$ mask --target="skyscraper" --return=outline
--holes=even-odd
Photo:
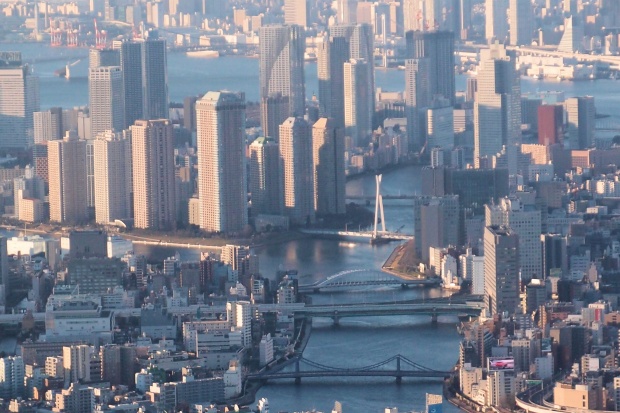
[[[374,111],[373,101],[369,93],[368,85],[370,80],[368,77],[369,72],[368,69],[370,63],[364,60],[352,59],[344,64],[344,112],[345,134],[351,141],[353,146],[357,147],[361,147],[365,146],[369,143],[372,131],[372,119]]]
[[[252,215],[256,216],[259,214],[281,214],[283,201],[280,186],[280,167],[279,150],[278,145],[274,139],[269,137],[259,137],[249,146],[250,156],[249,160],[250,164],[250,191],[252,195]]]
[[[88,219],[87,204],[86,163],[86,141],[79,140],[74,133],[68,132],[62,140],[48,141],[49,200],[50,206],[50,220],[55,222],[72,223],[83,223]]]
[[[261,118],[261,128],[262,126],[264,136],[274,138],[276,143],[279,141],[279,127],[283,121],[288,118],[289,110],[289,102],[290,100],[288,96],[283,96],[280,92],[269,96],[261,98],[260,106]]]
[[[563,142],[564,138],[564,111],[562,105],[540,105],[537,110],[538,120],[538,143],[547,146]]]
[[[209,92],[196,103],[197,129],[198,183],[200,210],[200,226],[204,231],[231,233],[241,231],[248,224],[245,145],[245,97],[242,93],[222,92]]]
[[[433,100],[430,106],[426,111],[425,122],[426,127],[425,134],[428,148],[433,148],[437,147],[450,150],[454,147],[454,110],[447,99],[437,98]]]
[[[95,217],[95,175],[94,152],[94,140],[89,138],[86,142],[86,180],[87,198],[88,216],[89,220]]]
[[[298,25],[302,27],[308,26],[309,4],[306,0],[284,0],[284,14],[285,24],[290,25]]]
[[[184,123],[183,124],[184,128],[191,132],[196,132],[196,111],[195,107],[196,103],[199,98],[198,96],[190,96],[184,98],[183,113],[183,119]]]
[[[48,110],[36,112],[33,113],[34,139],[34,144],[45,143],[49,140],[62,139],[64,133],[62,108],[55,107]]]
[[[536,209],[534,205],[526,205],[517,198],[502,198],[498,204],[487,204],[485,207],[485,226],[504,226],[508,228],[518,236],[519,240],[519,265],[522,280],[527,282],[533,278],[543,278],[542,252],[540,240],[541,228],[541,211]]]
[[[410,150],[420,149],[424,144],[424,124],[422,116],[426,107],[428,107],[432,97],[430,79],[430,60],[425,57],[420,59],[407,59],[405,63],[405,95],[407,126],[407,131]]]
[[[167,63],[166,40],[158,38],[156,31],[151,31],[147,33],[146,40],[141,44],[142,48],[142,66],[143,114],[143,118],[149,120],[169,118],[169,111],[167,73]]]
[[[138,42],[132,42],[128,41],[124,42],[114,41],[113,47],[120,49],[120,64],[123,75],[124,103],[125,117],[125,129],[136,122],[135,121],[143,118],[143,87],[142,48],[142,44]]]
[[[22,64],[20,52],[0,52],[0,148],[25,148],[34,143],[33,136],[33,113],[39,110],[39,78],[31,74],[30,66]]]
[[[95,219],[97,223],[107,225],[118,219],[125,219],[131,216],[130,195],[132,191],[131,148],[127,130],[125,133],[117,133],[107,132],[97,135],[93,143],[94,155]]]
[[[374,38],[373,29],[370,24],[340,24],[329,27],[329,36],[335,38],[344,38],[349,45],[349,54],[344,58],[344,62],[354,59],[358,60],[363,59],[368,63],[366,79],[368,79],[366,95],[369,97],[371,106],[374,111],[375,101],[375,86],[374,53]],[[340,54],[345,52],[344,46],[341,42],[337,47],[335,53],[341,58]],[[337,82],[339,78],[337,75],[334,79]],[[332,115],[329,117],[334,117],[337,121],[336,116]],[[341,65],[337,61],[335,65]]]
[[[419,197],[414,200],[414,210],[415,246],[417,255],[425,262],[429,261],[430,256],[429,247],[445,247],[458,245],[458,231],[454,230],[459,227],[459,199],[458,195],[448,195],[440,197]]]
[[[590,96],[583,96],[570,98],[566,100],[565,105],[567,116],[567,140],[571,149],[583,149],[588,148],[592,145],[594,136],[596,111],[594,97]]]
[[[334,119],[328,118],[320,118],[312,127],[313,162],[314,172],[314,202],[316,213],[322,215],[346,213],[345,188],[346,181],[344,159],[345,161],[345,146],[343,129],[337,125]]]
[[[540,239],[542,250],[543,274],[541,278],[545,279],[549,277],[553,270],[559,270],[565,273],[568,271],[568,254],[567,250],[568,238],[560,234],[541,234]]]
[[[284,212],[290,219],[291,223],[301,225],[314,222],[315,218],[314,199],[314,187],[312,165],[312,138],[310,125],[301,117],[289,117],[280,127],[280,140],[279,144],[284,197]]]
[[[109,130],[122,131],[125,126],[124,115],[123,74],[121,68],[117,66],[102,66],[89,69],[89,102],[91,125],[91,135],[95,136],[100,133]]]
[[[472,5],[471,0],[457,0],[458,8],[458,35],[461,40],[468,40],[472,26]]]
[[[305,89],[304,66],[305,39],[302,27],[296,25],[286,26],[277,25],[261,27],[259,32],[260,42],[260,63],[259,67],[260,89],[260,99],[279,94],[289,98],[289,116],[293,115],[302,116],[305,112]]]
[[[350,50],[349,39],[345,37],[340,37],[326,36],[323,41],[319,46],[317,55],[318,59],[317,66],[319,85],[319,110],[320,116],[329,117],[333,119],[339,127],[344,127],[344,63],[349,60]]]
[[[535,19],[531,2],[530,1],[516,0],[510,0],[509,7],[510,37],[510,44],[514,46],[519,46],[523,45],[528,46],[531,44],[533,35],[533,23]]]
[[[357,0],[337,0],[337,22],[341,24],[352,24],[356,23],[357,19]]]
[[[431,98],[436,95],[440,95],[449,100],[451,104],[454,104],[455,94],[455,78],[454,71],[455,67],[454,52],[454,33],[446,31],[436,31],[428,32],[416,31],[406,32],[407,58],[414,59],[429,58],[429,78],[431,94]]]
[[[580,20],[579,16],[573,15],[573,16],[565,18],[564,23],[564,32],[557,48],[558,52],[575,53],[583,51],[584,28]]]
[[[519,305],[519,247],[518,236],[507,227],[487,226],[484,232],[484,257],[485,287],[485,306],[491,315],[499,314],[503,312],[514,313]]]
[[[42,179],[34,175],[34,168],[27,166],[24,172],[24,176],[18,177],[13,180],[14,206],[14,215],[21,220],[26,217],[29,213],[27,204],[23,209],[21,204],[26,203],[30,200],[37,200],[42,202],[45,196],[45,185]],[[40,214],[34,212],[30,215],[33,217]],[[36,221],[35,218],[29,221]]]
[[[33,145],[33,163],[34,167],[35,175],[41,178],[46,184],[49,180],[48,173],[48,154],[47,141],[42,143]]]
[[[415,30],[423,30],[422,17],[420,6],[420,0],[403,0],[402,7],[403,11],[404,32]]]
[[[480,158],[495,156],[505,147],[508,157],[508,168],[511,175],[516,174],[517,170],[518,147],[521,142],[521,104],[520,81],[518,74],[515,68],[515,56],[507,52],[503,45],[495,44],[491,45],[490,49],[481,50],[480,66],[478,76],[476,99],[474,105],[474,119],[475,133],[474,160],[476,167],[480,167]]]
[[[485,0],[485,15],[486,19],[485,32],[485,37],[489,43],[496,41],[503,43],[508,39],[509,30],[507,16],[509,5],[509,0]]]
[[[176,217],[174,152],[173,143],[173,128],[171,122],[164,119],[158,120],[139,120],[131,127],[134,206],[134,224],[136,228],[147,228],[159,230],[174,228]]]
[[[7,237],[0,237],[0,310],[5,311],[5,307],[7,302],[6,299],[11,293],[10,289],[9,270],[7,244]]]
[[[403,7],[405,31],[413,30],[428,31],[443,30],[457,32],[458,30],[457,26],[459,9],[453,0],[404,0]]]
[[[121,66],[120,51],[116,49],[89,49],[89,69],[100,67],[111,66]]]

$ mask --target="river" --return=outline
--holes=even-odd
[[[385,317],[349,318],[341,320],[339,327],[333,327],[331,319],[315,319],[312,334],[304,354],[305,358],[324,365],[359,367],[383,361],[394,355],[401,354],[413,361],[435,369],[449,370],[458,358],[459,336],[456,331],[456,318],[440,318],[438,325],[431,325],[429,317]],[[397,406],[399,411],[424,410],[425,393],[440,393],[442,389],[441,381],[405,379],[401,385],[397,385],[392,378],[356,379],[305,380],[298,386],[290,382],[268,384],[259,391],[257,397],[268,397],[273,412],[317,409],[323,412],[330,412],[336,399],[342,403],[344,412],[380,413],[386,406]],[[303,284],[312,282],[346,269],[379,269],[397,244],[375,245],[332,240],[303,239],[282,244],[267,246],[254,250],[259,256],[261,274],[273,279],[278,269],[298,269]],[[446,293],[439,289],[412,289],[384,288],[379,290],[369,289],[346,293],[328,293],[312,296],[315,303],[366,302],[389,301],[441,296]],[[420,186],[419,167],[410,166],[385,173],[382,184],[384,194],[417,193]],[[403,226],[402,231],[412,233],[413,210],[409,201],[390,200],[385,202],[386,225],[391,231]],[[347,182],[347,193],[351,195],[374,194],[374,176],[362,176]],[[137,246],[137,250],[160,259],[173,253],[172,249]],[[198,252],[184,249],[178,251],[185,260],[197,259]],[[459,410],[445,402],[443,411],[452,413]]]
[[[174,102],[182,102],[184,97],[202,94],[210,90],[220,90],[225,89],[245,92],[248,101],[258,101],[259,88],[258,59],[234,56],[227,56],[219,58],[191,58],[182,53],[168,53],[168,71],[170,100]],[[87,50],[79,48],[50,48],[47,44],[37,43],[12,44],[0,43],[0,51],[21,50],[24,61],[33,62],[34,72],[40,77],[40,91],[41,105],[43,109],[55,106],[70,107],[88,105],[88,65]],[[566,97],[588,95],[595,96],[599,113],[610,115],[615,122],[620,124],[620,102],[617,98],[620,87],[620,81],[607,79],[577,82],[561,82],[550,80],[535,80],[523,77],[521,84],[523,93],[533,93],[551,90],[564,92]],[[383,69],[377,68],[375,75],[376,86],[387,91],[403,91],[405,86],[404,71],[395,69]],[[317,62],[309,62],[305,64],[306,96],[309,100],[314,95],[318,95]],[[54,76],[54,71],[77,60],[81,60],[71,68],[72,77],[68,80]],[[456,89],[462,91],[466,88],[466,75],[456,75]]]
[[[442,319],[434,327],[426,317],[379,317],[344,319],[339,327],[333,327],[330,320],[315,320],[313,333],[303,356],[321,364],[335,366],[361,366],[377,363],[399,353],[425,366],[443,370],[449,369],[457,360],[459,339],[455,327],[456,320]],[[328,413],[336,400],[341,401],[345,412],[379,413],[387,406],[397,406],[400,411],[423,410],[425,393],[441,393],[441,382],[404,380],[402,385],[396,385],[393,379],[343,379],[339,380],[305,380],[299,387],[291,383],[269,384],[260,390],[257,397],[268,397],[273,412],[316,409]],[[303,283],[314,281],[346,269],[368,268],[378,269],[394,248],[394,244],[373,246],[366,244],[329,240],[303,239],[255,249],[260,259],[260,270],[263,275],[273,278],[278,269],[298,269]],[[168,59],[170,101],[181,102],[183,97],[220,89],[243,90],[249,101],[258,101],[258,60],[244,57],[227,57],[212,59],[189,58],[182,54],[170,53]],[[35,60],[34,71],[40,78],[41,108],[55,106],[71,107],[88,104],[88,92],[86,51],[77,49],[49,49],[46,45],[36,44],[0,45],[0,50],[22,50],[25,60]],[[617,121],[620,116],[620,105],[617,99],[620,83],[612,80],[601,80],[575,83],[522,80],[523,93],[549,90],[564,91],[567,96],[594,95],[600,112],[608,114]],[[444,292],[438,289],[404,290],[386,288],[379,290],[362,290],[356,292],[313,296],[316,302],[370,302],[441,296]],[[383,194],[416,194],[420,187],[419,167],[407,167],[385,173],[383,181]],[[385,201],[387,229],[412,233],[413,210],[408,201]],[[404,72],[396,70],[376,70],[376,85],[387,91],[404,90]],[[374,195],[374,176],[363,176],[347,182],[347,194],[352,195]],[[306,94],[308,98],[317,93],[316,63],[306,63]],[[172,249],[137,246],[138,251],[161,259],[174,253]],[[72,69],[72,78],[68,80],[53,76],[53,70],[82,58]],[[197,260],[198,251],[182,249],[180,253],[184,260]],[[464,90],[466,77],[458,75],[457,90]],[[459,410],[445,402],[443,411],[454,412]],[[53,55],[61,56],[55,61],[36,61]]]

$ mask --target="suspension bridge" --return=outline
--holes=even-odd
[[[411,287],[418,287],[435,286],[440,284],[440,278],[435,278],[405,279],[378,270],[362,269],[354,269],[339,272],[324,279],[311,284],[301,285],[297,288],[300,293],[318,293],[324,290],[344,290],[363,287],[370,287],[374,286],[379,287],[389,286],[406,288]]]
[[[399,384],[403,378],[433,378],[442,379],[450,375],[451,371],[441,371],[432,369],[419,364],[399,354],[386,360],[373,364],[361,367],[337,367],[324,365],[305,358],[301,356],[289,360],[272,368],[266,368],[257,373],[247,375],[247,380],[263,381],[287,379],[294,379],[299,384],[302,378],[356,377],[394,377]]]

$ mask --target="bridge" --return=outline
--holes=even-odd
[[[353,269],[340,272],[312,284],[300,285],[297,290],[301,293],[318,293],[324,290],[345,290],[353,288],[373,286],[382,287],[386,286],[401,287],[405,288],[410,287],[415,287],[436,286],[440,284],[440,278],[408,279],[401,278],[381,271],[362,269]]]
[[[410,200],[415,199],[420,197],[420,195],[400,194],[398,195],[382,195],[382,200]],[[348,200],[354,200],[375,201],[376,197],[373,195],[347,195],[345,198]]]
[[[397,241],[410,240],[414,238],[413,235],[396,232],[382,231],[378,231],[376,236],[374,231],[345,231],[337,230],[315,229],[300,229],[300,232],[312,235],[333,238],[344,238],[354,240],[358,240],[362,239],[366,240],[370,240],[370,242],[378,242],[378,240],[389,241]]]
[[[449,376],[452,372],[435,370],[421,365],[399,354],[388,359],[371,365],[360,367],[336,367],[324,365],[307,359],[302,356],[292,359],[274,368],[266,368],[257,373],[247,375],[247,381],[263,381],[285,379],[294,379],[297,384],[301,383],[302,378],[356,377],[392,377],[396,378],[397,383],[401,383],[403,378],[407,377],[416,378],[433,378],[442,379]],[[290,371],[285,368],[294,365],[294,370]]]
[[[484,302],[479,300],[471,301],[437,301],[431,300],[428,302],[407,302],[385,303],[372,303],[341,305],[311,305],[295,311],[293,316],[296,318],[321,317],[333,319],[335,325],[339,324],[340,319],[347,317],[392,316],[415,315],[423,315],[430,316],[433,323],[436,323],[438,316],[451,315],[471,317],[479,317],[484,310]]]
[[[598,62],[609,64],[612,69],[617,70],[620,68],[620,56],[596,55],[582,53],[564,52],[548,48],[540,48],[524,46],[507,46],[506,49],[515,51],[521,55],[528,55],[546,57],[557,57],[570,59],[577,62],[594,63],[600,63]]]
[[[332,238],[346,238],[354,240],[368,239],[371,244],[384,242],[409,240],[413,239],[413,235],[404,234],[397,231],[391,232],[386,230],[386,224],[383,203],[383,196],[381,193],[381,187],[382,175],[376,175],[376,189],[374,197],[375,204],[374,219],[374,223],[372,231],[347,231],[323,229],[302,229],[300,232],[317,236],[322,236]],[[405,197],[410,197],[410,195],[402,195]],[[359,199],[366,199],[365,196]],[[346,198],[351,199],[351,197]]]

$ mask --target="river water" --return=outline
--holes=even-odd
[[[168,53],[169,94],[172,102],[182,102],[184,97],[202,94],[210,90],[220,90],[225,89],[245,92],[248,101],[258,101],[258,59],[245,57],[229,56],[218,58],[191,58],[182,53]],[[56,106],[70,107],[88,105],[88,62],[87,49],[51,48],[46,44],[28,43],[15,45],[0,43],[0,51],[15,50],[22,51],[23,59],[33,63],[34,71],[40,78],[41,108]],[[550,80],[537,80],[522,78],[522,93],[531,93],[549,91],[563,91],[566,97],[588,95],[595,96],[598,110],[620,123],[620,102],[617,97],[620,90],[620,81],[605,79],[577,82],[561,82]],[[405,86],[404,70],[377,68],[376,73],[376,86],[388,91],[403,91]],[[318,95],[317,67],[315,62],[306,63],[306,98],[311,98],[313,94]],[[72,76],[70,80],[53,76],[54,71],[80,59],[71,69]],[[456,90],[466,90],[466,75],[456,75]]]
[[[438,325],[432,326],[427,317],[379,317],[343,319],[339,327],[333,327],[330,320],[316,320],[304,357],[324,365],[337,366],[361,366],[374,364],[399,353],[427,367],[448,370],[458,358],[458,336],[455,327],[456,319],[441,319]],[[335,400],[342,401],[344,411],[366,413],[382,412],[386,406],[397,406],[400,411],[423,410],[425,393],[441,393],[441,382],[405,380],[402,385],[396,385],[393,379],[368,379],[306,380],[299,386],[289,383],[270,384],[259,390],[258,397],[268,397],[272,411],[293,411],[313,409],[329,413]],[[394,248],[394,244],[373,246],[366,244],[329,240],[303,239],[278,245],[267,246],[254,251],[260,256],[260,268],[263,275],[272,278],[278,269],[298,269],[304,284],[347,269],[378,269]],[[258,60],[244,57],[228,57],[212,59],[198,59],[172,53],[168,59],[170,101],[181,102],[183,97],[220,89],[243,90],[249,101],[258,101]],[[21,50],[25,60],[35,60],[34,71],[40,77],[41,107],[86,105],[88,101],[87,64],[86,51],[77,49],[49,49],[47,45],[27,44],[14,45],[0,44],[0,50]],[[549,90],[564,91],[567,96],[594,95],[600,112],[608,114],[617,121],[620,116],[619,92],[620,82],[603,80],[576,83],[523,80],[522,86],[524,93]],[[347,293],[315,295],[314,302],[375,302],[439,296],[445,293],[438,289],[404,290],[387,288],[378,290],[363,290]],[[419,167],[407,167],[386,173],[383,180],[383,194],[411,194],[420,191]],[[408,201],[385,201],[387,229],[412,233],[413,211]],[[404,72],[396,70],[376,70],[376,85],[387,91],[404,90]],[[374,195],[374,176],[364,176],[347,182],[347,194],[352,195]],[[307,63],[306,68],[306,97],[318,92],[315,63]],[[173,254],[175,250],[138,246],[137,251],[159,259]],[[79,59],[83,59],[73,66],[71,80],[54,77],[53,70]],[[178,251],[184,260],[195,260],[200,255],[197,251],[182,249]],[[465,89],[465,76],[457,76],[457,90]],[[459,411],[446,402],[443,407],[447,413]],[[60,56],[58,61],[41,61],[52,56]]]

